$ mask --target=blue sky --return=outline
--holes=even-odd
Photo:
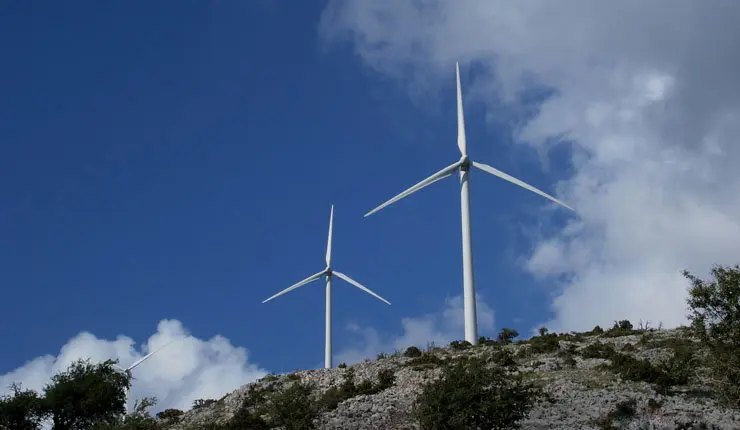
[[[0,228],[4,245],[0,249],[0,277],[7,303],[0,331],[9,349],[0,359],[0,371],[13,369],[32,357],[54,352],[82,329],[110,339],[122,333],[142,342],[161,318],[177,318],[198,338],[220,334],[250,350],[252,360],[274,370],[311,367],[323,358],[323,286],[315,282],[265,305],[260,301],[322,268],[330,203],[336,206],[334,266],[393,302],[390,308],[344,283],[335,287],[335,349],[354,339],[342,328],[351,321],[387,333],[398,332],[400,318],[440,311],[446,297],[461,294],[460,214],[456,180],[451,178],[363,220],[363,213],[459,157],[455,143],[454,68],[434,107],[420,108],[399,83],[363,66],[348,45],[327,46],[316,35],[322,3],[309,1],[289,8],[280,2],[183,2],[175,9],[162,3],[138,2],[120,5],[80,2],[64,5],[52,2],[4,4],[0,22],[6,66],[0,69],[2,159],[0,163]],[[547,296],[516,261],[529,245],[520,231],[536,221],[541,198],[477,171],[471,180],[477,289],[496,311],[496,325],[527,329],[547,317]],[[506,146],[510,129],[488,127],[474,102],[466,108],[469,148],[472,156],[551,191],[557,169],[543,175],[534,153]]]

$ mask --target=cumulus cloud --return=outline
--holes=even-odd
[[[199,339],[188,334],[179,320],[164,320],[159,322],[156,332],[139,349],[130,337],[120,335],[114,340],[101,339],[88,332],[82,332],[68,341],[56,356],[47,355],[33,359],[22,366],[0,377],[0,395],[9,394],[8,386],[13,382],[21,382],[24,388],[41,391],[53,375],[64,370],[74,361],[81,358],[90,358],[94,364],[109,359],[118,359],[121,366],[126,367],[150,352],[170,342],[174,341],[132,371],[134,379],[128,401],[128,408],[132,408],[135,400],[148,396],[156,396],[159,401],[154,411],[172,408],[188,410],[195,399],[219,398],[241,386],[264,376],[267,372],[255,364],[249,363],[247,349],[231,345],[228,339],[218,335],[208,340]]]
[[[464,339],[464,311],[462,295],[446,299],[444,308],[438,312],[426,314],[418,317],[406,317],[401,320],[401,334],[385,336],[373,328],[360,327],[356,324],[349,324],[346,329],[355,335],[354,346],[335,354],[333,358],[335,362],[351,364],[359,362],[366,358],[374,359],[379,352],[393,352],[397,350],[402,351],[412,345],[419,347],[425,347],[432,342],[439,346],[454,340]],[[478,330],[480,334],[494,332],[494,312],[484,301],[482,295],[478,294],[476,302],[478,319]]]
[[[466,70],[475,65],[475,73],[464,73],[466,100],[484,101],[491,119],[503,112],[530,112],[512,127],[518,142],[544,154],[556,147],[566,148],[571,154],[568,173],[556,187],[559,196],[573,205],[580,216],[542,231],[527,258],[526,270],[557,285],[552,303],[553,319],[545,323],[554,330],[579,330],[616,319],[648,319],[672,326],[685,323],[686,283],[679,273],[683,268],[704,276],[713,263],[735,264],[740,253],[740,176],[736,167],[740,162],[740,58],[737,54],[737,42],[740,38],[740,2],[728,0],[709,2],[671,0],[603,2],[588,0],[550,1],[446,0],[394,1],[331,0],[322,18],[321,33],[329,42],[348,41],[367,65],[418,86],[451,88],[455,60]],[[533,88],[549,95],[540,98],[535,109],[528,109],[524,95]]]

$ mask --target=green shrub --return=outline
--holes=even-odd
[[[318,404],[311,398],[314,388],[311,384],[295,381],[286,387],[270,396],[264,411],[269,416],[268,423],[270,427],[281,427],[286,430],[306,430],[315,428],[313,421],[317,416],[319,411]]]
[[[625,380],[642,381],[654,384],[657,391],[663,394],[667,393],[670,388],[677,385],[684,385],[688,383],[690,379],[694,374],[695,362],[692,350],[683,349],[676,351],[672,357],[667,362],[654,365],[647,360],[635,358],[629,355],[613,352],[607,357],[600,357],[611,359],[611,364],[606,366]]]
[[[43,400],[34,390],[23,390],[20,384],[14,383],[9,387],[13,393],[11,396],[3,396],[0,400],[0,428],[24,430],[34,430],[40,428],[40,424],[47,414],[44,410]]]
[[[740,266],[725,266],[715,265],[711,270],[710,279],[706,281],[698,278],[687,271],[683,271],[683,275],[691,282],[687,302],[690,312],[688,316],[691,323],[692,332],[709,350],[708,368],[712,386],[717,393],[722,404],[735,408],[740,408],[740,356],[737,352],[740,348],[740,281]]]
[[[567,354],[563,359],[563,364],[566,366],[571,368],[576,367],[577,363],[576,359],[574,358],[572,354]]]
[[[455,340],[457,341],[452,341],[450,344],[450,348],[454,350],[465,350],[473,346],[470,342],[464,340],[462,341]]]
[[[497,337],[498,342],[502,344],[511,344],[512,340],[519,336],[519,333],[515,330],[507,328],[503,328],[500,332]]]
[[[520,376],[511,376],[499,367],[488,368],[482,360],[472,358],[457,361],[451,365],[444,367],[445,371],[441,378],[425,386],[414,407],[413,413],[422,430],[441,429],[466,429],[471,428],[500,429],[519,428],[518,422],[525,417],[533,405],[542,394],[539,389],[523,382]]]
[[[415,370],[420,370],[433,368],[437,367],[442,364],[443,364],[443,360],[433,353],[429,353],[425,352],[420,356],[412,359],[405,363],[405,365],[414,369]]]
[[[51,381],[44,389],[44,406],[50,413],[54,427],[58,429],[71,428],[89,428],[94,425],[116,423],[125,412],[125,389],[130,388],[130,380],[112,367],[115,362],[110,360],[97,364],[93,364],[88,360],[79,360],[74,362],[64,371],[53,376]]]
[[[616,420],[619,424],[619,428],[625,428],[628,423],[636,416],[637,412],[636,407],[637,403],[634,398],[617,403],[614,410],[603,416],[593,421],[593,424],[597,426],[599,429],[610,430],[614,428],[613,424]]]
[[[516,368],[517,364],[514,358],[514,354],[508,349],[503,349],[499,348],[494,351],[491,356],[491,360],[496,364],[502,367],[509,368]]]
[[[615,321],[613,327],[608,330],[601,335],[604,337],[617,337],[630,335],[642,333],[645,330],[634,330],[632,323],[628,320],[622,320],[620,321]]]
[[[347,368],[347,364],[345,363],[341,363],[338,365],[339,366],[337,367],[342,369]]]
[[[532,338],[529,343],[531,352],[536,354],[543,353],[548,353],[557,351],[559,348],[559,342],[560,336],[556,333],[551,333],[543,336],[537,336]]]
[[[592,358],[609,359],[615,352],[613,345],[606,343],[602,343],[597,341],[591,344],[590,344],[581,350],[580,353],[582,357],[587,359]]]
[[[627,343],[621,349],[622,351],[627,352],[632,352],[636,351],[636,349],[634,345]]]
[[[274,386],[269,388],[256,385],[250,385],[244,397],[239,408],[231,419],[226,424],[219,426],[214,426],[214,430],[239,430],[243,429],[258,430],[269,429],[269,424],[260,416],[266,413],[265,405],[269,395],[275,392]]]
[[[216,401],[215,399],[197,399],[193,402],[192,407],[192,409],[195,410],[205,407],[207,407],[217,402]]]
[[[493,346],[498,345],[498,342],[495,340],[484,336],[480,336],[479,339],[478,345],[485,346]]]
[[[379,390],[383,390],[389,388],[394,385],[395,381],[395,372],[391,369],[382,369],[378,371],[377,377],[378,381],[378,386]]]
[[[375,394],[392,386],[395,381],[395,375],[393,369],[382,369],[378,371],[376,383],[367,380],[355,385],[355,373],[351,368],[346,372],[344,382],[338,387],[331,387],[320,398],[318,404],[318,409],[326,411],[335,409],[341,402],[359,395],[370,395]]]
[[[168,424],[174,424],[180,421],[181,418],[184,413],[182,410],[169,408],[171,409],[166,409],[156,414],[157,419],[161,420]]]
[[[404,353],[404,356],[412,358],[419,357],[422,355],[422,352],[418,347],[414,346],[409,346]]]

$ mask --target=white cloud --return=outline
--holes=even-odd
[[[401,320],[402,334],[393,337],[389,336],[384,337],[373,328],[364,328],[354,324],[348,324],[347,330],[357,335],[356,346],[334,354],[334,362],[351,364],[359,362],[366,358],[374,359],[379,352],[393,352],[397,350],[402,351],[412,345],[420,347],[426,347],[428,343],[433,342],[437,345],[443,345],[453,340],[460,340],[464,338],[464,312],[462,295],[446,299],[446,307],[439,312],[427,314],[419,317],[406,317]],[[476,304],[477,308],[479,335],[490,335],[494,329],[494,312],[483,300],[481,295],[477,294]]]
[[[82,332],[68,341],[56,356],[47,355],[33,359],[22,366],[0,377],[0,395],[9,393],[7,387],[13,382],[21,382],[24,388],[41,391],[53,375],[64,370],[74,361],[81,358],[90,358],[93,363],[101,362],[107,359],[119,359],[120,366],[128,366],[151,351],[164,345],[172,340],[176,340],[133,370],[134,381],[129,396],[128,407],[132,408],[135,400],[148,396],[156,396],[159,401],[154,412],[168,408],[189,409],[195,399],[219,398],[241,386],[264,376],[268,373],[256,365],[249,363],[246,349],[232,346],[228,339],[218,335],[208,340],[202,340],[189,335],[178,320],[165,320],[159,322],[156,331],[141,348],[136,348],[134,340],[129,337],[121,335],[115,340],[100,339],[88,332]]]
[[[554,319],[546,324],[554,330],[579,330],[621,318],[661,320],[668,326],[684,323],[686,284],[678,272],[685,268],[704,276],[712,263],[735,264],[740,253],[740,177],[737,167],[740,163],[740,57],[737,52],[740,35],[740,2],[729,0],[702,2],[690,0],[561,1],[421,0],[413,2],[333,0],[325,12],[320,30],[330,40],[349,40],[365,63],[382,72],[413,81],[413,86],[451,90],[455,60],[462,62],[466,100],[486,101],[490,116],[502,111],[501,103],[517,112],[521,91],[534,84],[554,90],[555,95],[543,102],[535,116],[517,130],[519,141],[541,151],[552,148],[555,135],[575,142],[571,159],[573,173],[558,185],[559,195],[578,209],[579,217],[536,243],[525,267],[535,275],[566,280],[553,298]],[[472,77],[465,72],[472,63],[482,66]]]

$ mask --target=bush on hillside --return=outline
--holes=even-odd
[[[480,336],[479,338],[478,345],[485,346],[497,346],[500,344],[495,340],[484,336]]]
[[[545,335],[537,336],[533,337],[529,342],[530,347],[529,348],[531,353],[548,353],[557,351],[559,348],[559,341],[561,337],[556,333],[550,333]]]
[[[116,424],[125,412],[125,390],[130,387],[130,379],[113,369],[114,361],[110,360],[97,364],[91,364],[89,360],[79,360],[74,362],[64,371],[53,376],[51,381],[44,389],[44,405],[52,420],[55,429],[68,429],[89,428],[98,424]]]
[[[271,396],[264,411],[269,417],[268,423],[270,428],[279,427],[285,430],[307,430],[316,428],[313,421],[317,416],[319,411],[318,404],[311,398],[314,388],[311,384],[296,381]]]
[[[40,428],[40,424],[47,414],[43,404],[43,400],[36,391],[30,390],[23,390],[20,384],[13,383],[10,387],[12,394],[8,396],[3,396],[0,400],[0,429],[34,430]]]
[[[710,279],[705,281],[684,270],[683,275],[690,281],[689,296],[687,300],[692,331],[710,351],[708,363],[713,386],[724,404],[736,408],[740,407],[740,356],[737,352],[740,348],[740,277],[740,266],[726,266],[716,265],[711,270]]]
[[[184,413],[182,410],[170,408],[162,411],[156,414],[157,419],[161,420],[168,424],[174,424],[180,421]]]
[[[618,337],[636,334],[644,332],[646,330],[634,330],[632,323],[628,320],[622,320],[620,321],[615,321],[613,327],[605,331],[602,335],[602,337]]]
[[[498,342],[502,344],[511,344],[512,340],[519,336],[519,334],[517,330],[507,328],[503,328],[500,332],[497,337]]]
[[[469,349],[472,345],[471,343],[465,340],[462,341],[456,340],[449,343],[451,344],[449,345],[452,350],[457,350],[457,351]]]
[[[205,407],[207,407],[217,402],[216,401],[215,399],[195,399],[192,405],[192,409],[195,410]]]
[[[419,357],[422,355],[422,352],[418,347],[414,346],[409,346],[404,353],[404,356],[412,358]]]
[[[441,378],[425,386],[415,405],[413,413],[422,430],[449,428],[469,428],[502,429],[518,428],[518,422],[526,416],[531,408],[541,395],[541,390],[523,382],[520,376],[512,376],[500,367],[496,366],[492,368],[487,367],[484,361],[476,358],[468,358],[444,367],[444,373]]]
[[[97,425],[93,428],[96,430],[163,430],[163,425],[150,415],[149,408],[157,404],[157,400],[155,397],[146,397],[135,402],[134,410],[125,416],[125,419],[120,419],[108,424]]]

